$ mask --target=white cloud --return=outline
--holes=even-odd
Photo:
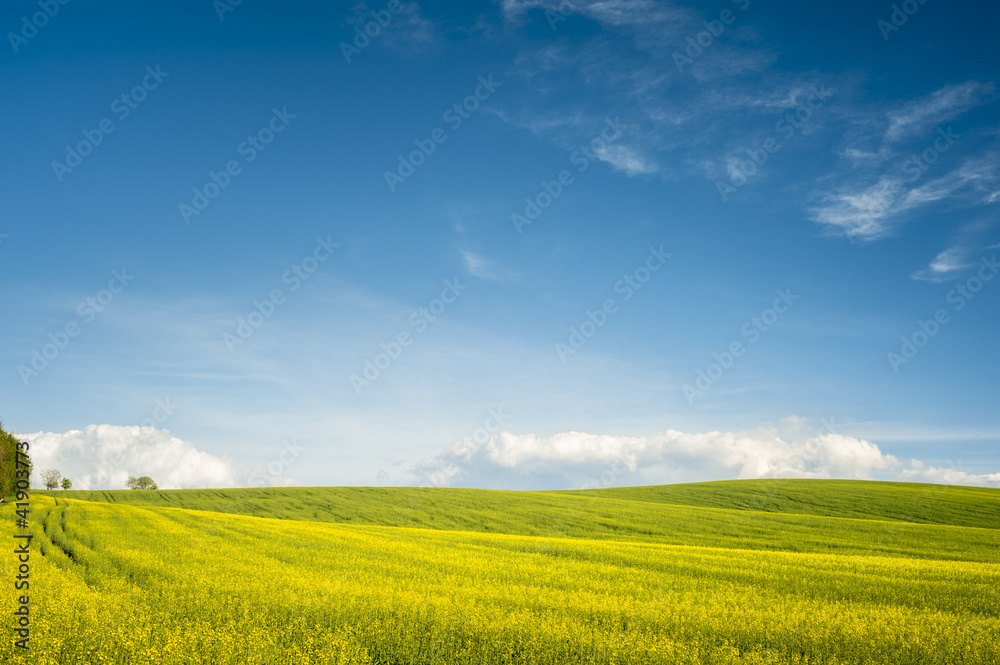
[[[469,441],[452,447],[410,469],[415,481],[438,486],[465,486],[516,489],[547,489],[656,484],[737,477],[742,479],[787,477],[871,479],[873,475],[907,481],[1000,487],[1000,473],[982,474],[930,466],[913,459],[906,466],[870,441],[821,429],[809,437],[807,420],[791,417],[782,421],[782,432],[795,434],[796,439],[769,428],[740,432],[688,433],[672,430],[646,438],[567,432],[548,437],[502,432],[481,444]],[[194,445],[153,427],[95,425],[62,433],[41,432],[16,436],[30,442],[35,471],[34,486],[39,486],[38,472],[55,467],[74,482],[74,489],[123,489],[128,476],[148,475],[155,479],[161,489],[260,486],[263,480],[274,486],[293,484],[288,478],[270,476],[262,469],[237,468],[231,460],[197,450]]]
[[[42,432],[15,435],[20,439],[30,442],[34,472],[33,484],[40,486],[39,473],[42,469],[55,468],[72,481],[74,490],[125,489],[128,476],[151,476],[161,489],[212,487],[236,487],[260,484],[268,476],[262,469],[238,469],[231,460],[200,451],[191,443],[170,435],[169,431],[151,427],[100,425],[91,425],[82,430],[73,430],[62,433]],[[269,477],[271,485],[284,485],[290,483],[288,478]]]
[[[984,474],[974,474],[950,468],[928,466],[918,460],[911,460],[910,468],[901,472],[899,480],[906,481],[958,485],[1000,487],[1000,473]]]
[[[946,86],[924,97],[912,101],[895,110],[888,113],[889,125],[886,135],[886,140],[897,141],[926,132],[934,126],[968,111],[977,106],[992,101],[993,83],[984,84],[974,81],[964,83]]]
[[[884,176],[875,184],[852,191],[848,190],[827,197],[825,204],[811,210],[814,220],[827,226],[831,232],[840,233],[850,238],[865,240],[875,240],[887,234],[891,227],[890,222],[892,217],[913,206],[895,194],[903,188],[899,178]]]
[[[942,281],[954,277],[956,273],[974,266],[978,264],[978,260],[974,260],[975,252],[984,245],[983,235],[994,226],[993,220],[987,219],[980,221],[966,224],[958,233],[951,246],[938,254],[930,263],[927,268],[915,272],[911,277],[916,280],[929,281]],[[993,247],[985,247],[986,251]]]
[[[630,176],[655,173],[660,169],[654,162],[645,158],[632,148],[622,145],[610,144],[595,151],[595,155],[602,161],[606,162],[615,169],[623,172]]]
[[[863,165],[875,162],[883,162],[891,154],[889,150],[883,147],[877,151],[866,151],[852,147],[848,147],[837,153],[842,157],[851,160],[855,166]]]
[[[973,265],[966,260],[968,255],[967,249],[963,247],[951,247],[940,253],[932,260],[927,268],[915,272],[911,277],[916,280],[927,281],[943,281],[951,277],[956,273]]]
[[[912,175],[905,179],[895,175],[882,175],[875,184],[847,187],[835,194],[826,196],[823,204],[811,210],[813,219],[826,226],[830,232],[865,241],[880,239],[889,234],[904,213],[942,201],[946,201],[968,207],[988,203],[981,195],[1000,179],[1000,152],[992,151],[979,157],[967,160],[960,166],[924,184],[916,185]]]
[[[930,264],[930,269],[935,272],[948,272],[960,269],[969,265],[962,261],[963,255],[959,250],[952,248],[939,254]]]
[[[471,275],[486,279],[494,279],[496,274],[491,267],[492,261],[484,257],[466,250],[462,252],[466,269]]]
[[[692,434],[673,430],[649,437],[630,437],[568,432],[545,438],[530,434],[520,435],[502,431],[483,444],[463,443],[415,466],[412,471],[419,480],[429,484],[527,489],[538,488],[572,488],[584,486],[658,484],[696,479],[793,477],[838,478],[871,478],[873,471],[887,472],[900,466],[897,458],[883,453],[871,442],[845,435],[827,432],[793,440],[784,440],[773,428],[746,432],[713,432]]]
[[[850,163],[852,173],[847,181],[825,196],[822,203],[810,211],[814,220],[826,226],[830,233],[864,241],[876,240],[891,234],[906,212],[941,202],[964,207],[990,204],[1000,173],[1000,152],[988,150],[964,161],[960,166],[944,167],[945,160],[939,160],[940,154],[949,149],[938,144],[941,139],[934,131],[944,123],[975,108],[995,101],[994,83],[969,82],[946,86],[926,96],[897,105],[890,110],[864,113],[860,117],[860,129],[848,137],[852,144],[837,153]],[[931,268],[920,274],[934,278],[937,273]],[[943,266],[950,257],[945,254],[939,264]],[[858,169],[869,175],[857,176]],[[953,135],[969,140],[972,136]],[[954,135],[949,125],[946,134]]]

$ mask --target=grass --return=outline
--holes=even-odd
[[[889,483],[864,481],[756,480],[565,492],[519,492],[448,488],[380,488],[362,487],[147,491],[53,492],[54,496],[141,506],[162,506],[292,520],[437,529],[547,537],[563,537],[811,552],[823,552],[1000,562],[1000,532],[981,532],[975,529],[1000,529],[1000,490],[911,483]],[[931,525],[968,527],[964,529],[933,529]]]
[[[841,480],[825,480],[820,484],[808,479],[772,479],[768,480],[745,480],[582,491],[577,494],[670,504],[850,518],[886,520],[1000,529],[1000,490],[984,488],[908,483]]]
[[[91,492],[33,492],[34,552],[32,575],[33,654],[25,661],[8,640],[0,644],[0,661],[39,663],[619,663],[1000,663],[1000,531],[997,520],[1000,491],[910,484],[800,480],[745,481],[574,492],[501,492],[451,489],[329,488]],[[0,558],[4,576],[13,577],[14,556]],[[12,607],[14,591],[5,583],[4,604]]]

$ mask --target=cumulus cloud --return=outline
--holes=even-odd
[[[463,443],[415,466],[411,471],[424,483],[441,486],[503,487],[521,489],[566,488],[669,483],[701,479],[797,477],[870,479],[875,472],[891,473],[903,466],[894,456],[883,453],[875,443],[828,431],[818,431],[814,435],[787,440],[772,428],[743,432],[688,433],[672,430],[650,437],[630,437],[568,432],[548,437],[502,432],[483,444]]]
[[[956,469],[928,466],[916,459],[910,461],[910,468],[903,470],[900,474],[899,479],[904,481],[923,482],[943,484],[1000,487],[1000,473],[984,474],[974,474]]]
[[[606,486],[658,484],[726,478],[805,478],[894,479],[905,481],[1000,487],[1000,473],[976,474],[953,469],[928,466],[915,459],[905,464],[892,455],[883,453],[875,443],[831,431],[825,426],[811,435],[801,435],[809,428],[806,420],[793,417],[783,421],[783,431],[797,433],[797,437],[782,436],[775,428],[740,432],[687,433],[673,430],[649,437],[629,437],[570,432],[543,437],[502,432],[484,443],[464,442],[418,464],[411,471],[423,485],[456,486],[535,489],[593,488]]]
[[[286,485],[291,481],[262,469],[238,469],[232,460],[197,450],[193,444],[170,435],[169,431],[152,427],[104,425],[89,425],[84,430],[73,430],[62,433],[42,432],[15,435],[20,439],[30,442],[35,474],[33,484],[40,486],[39,471],[49,468],[56,468],[73,481],[74,490],[123,489],[129,476],[151,476],[161,489]]]
[[[781,431],[771,428],[740,432],[687,433],[673,430],[647,437],[612,436],[571,431],[547,437],[502,432],[481,443],[468,440],[414,466],[408,471],[417,484],[508,489],[565,489],[673,483],[730,478],[809,478],[892,479],[919,482],[1000,487],[1000,473],[984,474],[930,466],[914,459],[905,464],[870,441],[830,431],[827,426],[807,436],[808,422],[794,417],[784,420]],[[39,471],[55,467],[74,482],[74,489],[123,489],[129,476],[153,476],[161,489],[238,487],[293,484],[273,469],[240,468],[231,460],[197,450],[193,444],[154,427],[94,425],[61,433],[41,432],[16,435],[30,442],[36,475],[32,482],[40,486]],[[298,455],[294,446],[289,449],[293,457]]]

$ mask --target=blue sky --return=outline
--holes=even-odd
[[[160,474],[163,486],[257,484],[441,484],[525,488],[793,475],[896,478],[974,484],[1000,484],[997,329],[1000,180],[997,7],[971,2],[909,4],[756,2],[551,1],[308,3],[303,2],[47,3],[4,3],[2,179],[0,413],[6,427],[34,440],[40,466],[58,466],[87,486],[117,486],[125,475]]]

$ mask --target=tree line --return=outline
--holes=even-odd
[[[17,464],[18,439],[4,430],[0,420],[0,499],[15,495],[15,489]],[[61,488],[65,490],[72,489],[73,483],[69,478],[63,477],[58,469],[51,468],[40,471],[40,476],[45,488],[50,490]],[[149,476],[133,477],[129,475],[126,485],[128,489],[143,490],[157,490],[159,485]],[[29,473],[34,469],[29,468]]]

